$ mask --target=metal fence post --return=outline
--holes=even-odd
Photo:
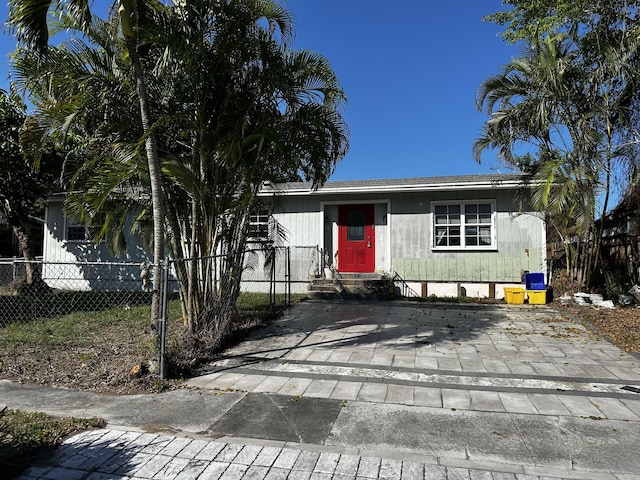
[[[269,300],[271,309],[274,310],[276,306],[277,282],[276,283],[277,255],[277,250],[275,246],[267,247],[271,252],[272,262],[270,274],[270,296]]]
[[[287,277],[286,282],[286,298],[287,306],[291,306],[291,251],[290,246],[286,246],[286,273]]]
[[[169,262],[166,258],[161,267],[162,276],[160,300],[159,336],[159,346],[158,350],[159,360],[158,362],[159,366],[159,377],[163,380],[166,376],[166,344],[167,328],[168,306],[168,290]]]

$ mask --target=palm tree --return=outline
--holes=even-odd
[[[594,120],[597,116],[588,86],[590,77],[579,60],[579,53],[570,42],[559,36],[544,38],[522,57],[512,60],[499,75],[491,77],[483,82],[477,96],[478,110],[485,110],[491,117],[485,124],[481,135],[475,142],[473,148],[474,157],[479,163],[482,152],[490,148],[497,148],[500,158],[509,166],[533,174],[534,183],[533,205],[550,214],[548,220],[560,218],[560,222],[554,225],[563,237],[568,259],[572,258],[569,251],[569,236],[572,231],[587,237],[593,225],[598,194],[603,186],[601,174],[603,167],[598,138],[594,133]]]
[[[151,129],[152,122],[149,96],[144,73],[138,50],[137,33],[137,27],[139,26],[140,10],[148,6],[158,9],[162,6],[157,0],[137,2],[136,0],[119,0],[119,12],[121,29],[124,37],[134,74],[140,107],[140,115],[148,164],[148,168],[153,220],[153,235],[154,261],[153,290],[151,310],[151,326],[157,328],[160,311],[161,263],[165,257],[165,230],[163,182],[155,137]]]
[[[638,42],[637,1],[614,0],[606,2],[583,2],[543,0],[539,2],[520,0],[508,0],[509,10],[490,15],[486,19],[507,27],[502,35],[508,42],[524,41],[535,46],[556,38],[560,31],[564,37],[563,44],[570,47],[573,52],[570,62],[573,70],[581,71],[578,76],[583,78],[574,86],[567,84],[567,91],[577,92],[580,100],[573,116],[580,121],[577,129],[581,135],[577,144],[563,145],[559,161],[566,164],[555,185],[557,189],[570,170],[575,167],[601,192],[599,214],[604,217],[608,209],[611,187],[617,185],[620,190],[633,192],[636,187],[631,188],[638,161],[638,132],[636,115],[638,100]],[[599,222],[599,230],[592,235],[594,246],[585,270],[587,283],[591,282],[592,273],[598,265],[603,222]],[[564,98],[552,88],[548,88],[553,98],[571,105],[577,98]],[[558,162],[550,155],[551,163],[545,170],[549,173],[557,170]],[[584,159],[590,157],[595,159],[592,168],[585,168]],[[533,86],[528,95],[543,91]],[[557,75],[551,67],[547,72]],[[555,85],[550,77],[548,86]],[[581,182],[568,182],[574,186]],[[542,66],[545,62],[535,62]],[[532,121],[534,129],[538,126]]]
[[[139,114],[136,103],[121,101],[136,96],[135,85],[131,78],[130,67],[121,38],[110,22],[93,17],[90,25],[84,28],[82,39],[73,37],[55,47],[49,47],[45,56],[26,48],[18,48],[13,55],[13,87],[23,96],[27,94],[35,108],[22,135],[22,145],[37,153],[43,140],[52,139],[66,152],[63,176],[66,191],[65,214],[96,228],[91,229],[95,241],[105,240],[112,251],[122,253],[126,248],[124,232],[128,228],[142,234],[147,251],[153,244],[151,214],[153,207],[149,193],[149,176],[144,151],[140,148],[142,135],[140,123],[135,121]],[[73,16],[61,16],[59,28],[74,30],[78,27]]]
[[[263,181],[302,175],[318,185],[325,181],[348,148],[348,131],[340,112],[346,97],[326,58],[308,51],[290,52],[286,44],[291,35],[292,20],[288,13],[274,3],[262,0],[237,2],[194,1],[162,11],[155,19],[163,29],[145,29],[143,65],[157,120],[152,127],[160,148],[168,247],[176,264],[189,329],[194,335],[218,337],[227,329],[239,290],[248,219]],[[121,99],[130,95],[131,87],[116,39],[109,35],[108,23],[96,19],[84,30],[88,43],[72,41],[53,49],[43,58],[23,49],[16,62],[18,83],[25,82],[24,90],[41,91],[42,106],[53,99],[39,125],[51,124],[51,133],[70,127],[77,129],[78,147],[88,160],[70,167],[73,190],[68,203],[75,215],[98,220],[106,236],[111,225],[121,230],[127,212],[140,211],[136,224],[144,222],[145,199],[128,195],[134,185],[148,185],[148,174],[140,169],[136,148],[130,148],[143,133],[123,126],[120,120],[138,116],[131,105],[109,98],[117,88]],[[112,235],[110,244],[120,248],[122,236]]]
[[[154,254],[153,292],[151,310],[151,327],[157,328],[160,304],[161,264],[165,255],[165,247],[164,212],[161,171],[154,134],[151,129],[152,124],[149,97],[143,69],[138,51],[137,34],[138,21],[163,8],[162,3],[156,0],[118,0],[118,9],[121,30],[124,37],[135,78],[139,104],[142,130],[147,158],[151,195],[153,216],[154,240],[153,244]],[[84,31],[89,28],[92,18],[87,0],[69,0],[66,9],[62,2],[49,0],[9,0],[10,12],[8,22],[12,27],[18,38],[25,46],[43,52],[47,49],[49,31],[47,26],[50,10],[61,11],[77,19],[79,27]]]
[[[175,9],[172,21],[176,26],[166,30],[180,32],[184,43],[168,40],[173,49],[170,57],[181,61],[165,64],[164,76],[176,78],[172,91],[178,92],[165,109],[180,116],[168,116],[164,121],[171,125],[183,125],[188,134],[176,132],[178,136],[191,139],[183,154],[165,163],[165,172],[171,180],[171,195],[187,203],[172,202],[168,216],[172,225],[174,258],[190,259],[182,283],[186,290],[188,326],[193,333],[210,332],[215,336],[226,329],[238,294],[248,220],[258,190],[263,181],[302,173],[319,185],[327,179],[336,162],[346,154],[348,133],[339,111],[346,97],[326,59],[310,52],[288,52],[287,46],[292,24],[288,13],[273,2],[200,2],[196,0]],[[185,209],[192,213],[185,223]],[[220,272],[218,277],[201,272]],[[198,76],[189,75],[194,71],[201,72]]]

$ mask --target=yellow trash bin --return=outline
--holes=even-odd
[[[526,290],[527,295],[529,304],[542,304],[540,305],[546,304],[546,298],[547,290]]]
[[[524,304],[524,295],[525,291],[523,288],[505,287],[504,290],[506,300],[508,304]]]

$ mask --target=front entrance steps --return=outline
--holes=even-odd
[[[384,274],[376,273],[347,273],[335,272],[334,278],[328,278],[312,276],[308,294],[311,299],[346,299],[369,300],[388,300],[390,297],[391,279]]]

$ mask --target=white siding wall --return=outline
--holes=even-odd
[[[381,271],[388,272],[390,268],[390,260],[389,255],[390,251],[388,203],[376,203],[374,220],[375,224],[375,267],[377,271]]]
[[[113,265],[106,265],[109,262],[128,262],[141,263],[145,261],[151,261],[151,257],[144,252],[139,241],[134,237],[130,236],[126,238],[128,249],[121,257],[115,257],[108,249],[104,243],[96,244],[89,241],[66,241],[66,221],[62,208],[63,204],[62,200],[49,203],[46,209],[43,248],[43,256],[45,263],[43,270],[43,278],[51,287],[61,289],[83,290],[116,288],[121,289],[140,289],[139,269],[131,268],[119,268]],[[103,262],[105,265],[81,265],[77,262]]]
[[[290,245],[307,246],[320,245],[322,241],[322,218],[320,210],[320,203],[318,199],[306,197],[287,197],[284,199],[279,199],[277,203],[282,204],[277,207],[274,212],[274,218],[286,230],[287,243]]]
[[[62,209],[62,201],[49,203],[45,217],[44,246],[44,257],[46,261],[55,262],[75,262],[79,261],[92,262],[98,261],[111,262],[139,262],[148,261],[152,258],[142,248],[140,239],[125,233],[128,250],[118,257],[113,256],[104,243],[96,244],[90,241],[66,241],[66,221]]]

